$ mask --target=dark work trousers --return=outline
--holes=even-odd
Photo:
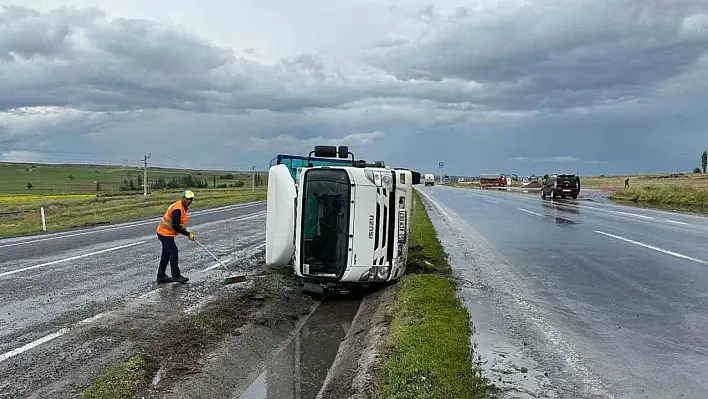
[[[162,252],[158,270],[157,277],[165,277],[166,269],[168,262],[170,263],[171,273],[171,277],[175,278],[181,276],[179,267],[178,266],[178,249],[176,245],[174,237],[164,236],[157,234],[158,238],[162,244]]]

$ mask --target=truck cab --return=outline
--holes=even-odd
[[[290,262],[296,275],[303,280],[303,291],[320,295],[326,290],[349,291],[352,285],[366,285],[389,282],[398,279],[405,273],[410,231],[410,218],[413,184],[420,184],[420,174],[407,169],[384,166],[380,163],[353,162],[351,166],[311,166],[299,168],[295,180],[286,166],[281,164],[270,167],[269,178],[266,241],[266,265],[273,267],[283,267]],[[316,156],[336,155],[334,147],[317,147]]]

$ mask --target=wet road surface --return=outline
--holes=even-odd
[[[110,226],[17,239],[0,240],[0,350],[0,371],[19,356],[31,356],[49,341],[67,332],[66,328],[98,318],[133,301],[171,289],[170,285],[156,285],[155,280],[161,249],[155,230],[157,221],[153,219]],[[265,202],[259,202],[190,212],[188,229],[196,234],[198,240],[231,268],[238,268],[240,258],[251,255],[264,246],[265,228]],[[207,253],[184,237],[178,237],[177,242],[179,250],[179,263],[182,274],[190,278],[189,291],[196,293],[202,291],[199,287],[211,277],[207,274],[221,267]],[[0,381],[0,389],[10,382]],[[208,292],[201,292],[202,297],[208,296]]]
[[[708,300],[708,218],[580,200],[543,200],[538,196],[507,192],[436,187],[419,189],[423,195],[434,202],[430,215],[454,267],[466,281],[460,293],[472,316],[475,332],[473,337],[487,372],[498,386],[513,387],[512,397],[607,398],[708,398]]]

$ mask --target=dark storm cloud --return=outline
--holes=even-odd
[[[0,57],[4,62],[0,67],[0,106],[7,109],[19,106],[69,106],[93,110],[117,110],[167,107],[186,110],[227,112],[242,109],[262,109],[285,110],[339,105],[351,99],[353,95],[340,91],[319,91],[322,81],[341,78],[327,72],[325,66],[314,57],[306,55],[284,60],[274,67],[269,67],[235,56],[231,50],[214,46],[192,35],[149,21],[130,19],[109,20],[98,10],[76,10],[68,8],[42,13],[21,7],[9,7],[0,12]]]
[[[705,0],[676,1],[615,0],[611,1],[582,1],[566,2],[556,0],[527,2],[522,5],[510,5],[503,8],[482,8],[431,22],[431,34],[418,41],[392,48],[376,49],[367,54],[370,60],[401,79],[419,79],[440,80],[454,78],[481,83],[493,94],[484,102],[495,107],[511,109],[559,109],[597,104],[601,102],[641,97],[659,85],[691,68],[702,57],[708,55],[708,25],[702,12],[708,12]],[[428,17],[432,11],[428,7],[422,14]]]
[[[301,54],[267,64],[268,42],[276,39],[275,29],[251,42],[236,42],[233,48],[248,48],[242,55],[227,47],[218,47],[182,29],[163,23],[134,19],[109,19],[101,10],[64,8],[42,13],[22,7],[0,8],[0,143],[21,148],[110,152],[121,158],[148,151],[181,159],[184,166],[193,161],[227,164],[266,164],[276,153],[307,149],[317,143],[352,142],[361,157],[434,170],[441,159],[450,173],[470,174],[497,171],[524,173],[568,167],[605,173],[611,170],[685,170],[696,165],[695,153],[705,135],[708,67],[708,18],[704,0],[646,1],[632,0],[586,1],[541,0],[471,1],[463,9],[439,0],[427,6],[398,2],[408,9],[385,18],[386,28],[361,40],[344,40],[340,53]],[[307,30],[310,38],[317,36],[316,18],[302,22],[289,14],[278,16],[294,25],[287,31]],[[354,39],[364,27],[344,14]],[[357,49],[370,49],[359,59]],[[45,114],[47,105],[58,107]]]
[[[470,102],[491,104],[495,90],[484,90],[460,80],[441,83],[429,81],[402,81],[378,71],[346,76],[313,55],[305,54],[284,59],[270,66],[238,56],[230,49],[215,46],[193,35],[151,21],[132,19],[109,20],[100,10],[63,8],[43,13],[20,7],[10,7],[0,13],[0,58],[6,60],[0,67],[0,110],[24,106],[66,106],[95,111],[110,111],[166,108],[191,111],[229,113],[252,109],[265,109],[284,112],[336,107],[367,98],[410,98],[428,100],[445,104]]]

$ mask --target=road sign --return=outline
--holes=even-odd
[[[439,168],[441,168],[441,170],[444,166],[444,162],[440,161],[442,162],[439,162]]]

